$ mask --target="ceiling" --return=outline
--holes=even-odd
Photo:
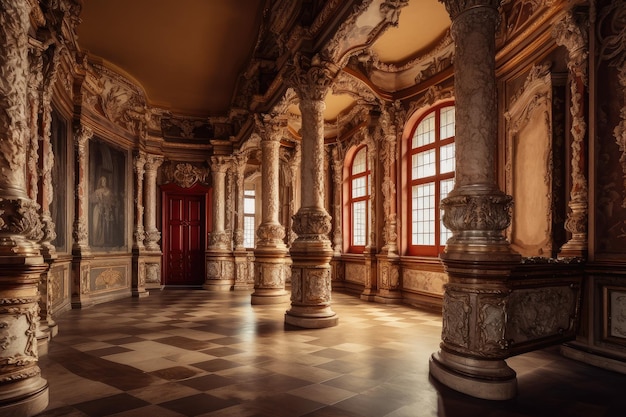
[[[80,47],[91,55],[109,62],[143,86],[150,104],[167,108],[174,112],[192,116],[224,115],[228,110],[239,73],[245,68],[256,42],[265,0],[84,0],[78,34]],[[401,63],[429,50],[449,27],[450,21],[444,6],[437,0],[410,0],[408,6],[402,9],[398,27],[388,29],[371,47],[381,61],[387,63]],[[346,97],[328,96],[325,118],[330,121],[353,102]]]

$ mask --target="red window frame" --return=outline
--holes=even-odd
[[[348,200],[349,236],[349,247],[348,251],[351,253],[363,253],[367,243],[370,226],[370,206],[369,201],[371,197],[371,172],[369,164],[369,158],[367,145],[362,145],[356,149],[352,156],[349,166],[348,173],[346,180],[348,184]],[[365,241],[363,245],[354,243],[354,220],[353,211],[355,203],[359,203],[365,201]],[[365,191],[364,195],[357,197],[353,197],[353,185],[355,180],[360,178],[365,178]],[[365,149],[365,170],[356,174],[353,172],[356,156]]]
[[[441,230],[441,213],[440,209],[441,193],[441,185],[442,181],[455,178],[455,170],[441,174],[441,148],[455,142],[455,135],[447,138],[441,139],[441,110],[450,107],[454,107],[454,102],[444,102],[433,107],[423,114],[415,123],[408,138],[409,142],[407,156],[407,190],[408,196],[407,201],[408,205],[407,250],[408,255],[433,257],[438,256],[444,251],[446,242],[440,242]],[[413,187],[434,182],[434,245],[413,244]],[[412,166],[413,156],[425,151],[434,150],[435,174],[429,176],[417,179],[413,179]],[[425,119],[434,113],[435,118],[434,125],[435,138],[433,142],[425,145],[413,148],[413,138],[418,127]]]

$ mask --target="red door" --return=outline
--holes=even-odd
[[[203,285],[205,276],[205,268],[206,204],[206,194],[183,194],[172,192],[166,192],[163,199],[164,207],[164,223],[163,228],[166,232],[164,238],[164,285],[192,286]]]

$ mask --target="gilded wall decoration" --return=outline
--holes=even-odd
[[[126,272],[124,268],[111,268],[113,267],[102,270],[102,268],[92,268],[91,272],[94,292],[122,288],[126,287]]]
[[[207,166],[200,166],[190,163],[166,163],[162,169],[163,179],[166,184],[172,182],[183,188],[188,188],[192,186],[196,183],[207,184],[209,176],[209,171]]]

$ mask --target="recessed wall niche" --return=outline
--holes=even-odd
[[[113,147],[100,138],[94,138],[89,144],[89,187],[88,191],[89,211],[89,246],[96,251],[118,251],[125,250],[127,246],[126,235],[127,216],[126,201],[126,153]]]

